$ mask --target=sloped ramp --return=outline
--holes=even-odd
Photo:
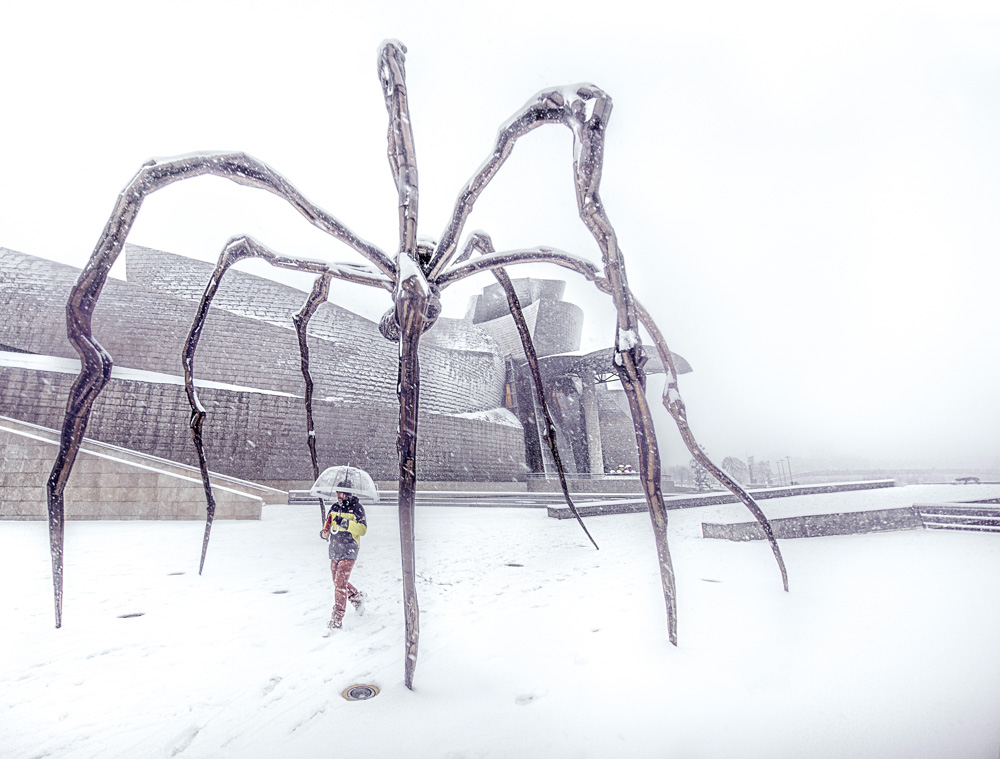
[[[85,438],[65,492],[66,518],[72,520],[130,520],[134,519],[199,520],[205,517],[205,496],[200,474],[197,468],[91,440]],[[58,450],[59,432],[0,415],[0,520],[47,520],[46,482]],[[285,503],[288,496],[282,491],[227,476],[212,474],[217,519],[260,519],[263,503]]]

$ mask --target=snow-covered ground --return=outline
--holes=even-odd
[[[542,510],[419,508],[417,554],[422,641],[413,692],[403,686],[403,625],[397,520],[393,503],[369,508],[370,527],[352,580],[370,595],[364,618],[348,613],[344,629],[328,640],[321,636],[332,602],[332,585],[316,506],[267,506],[261,522],[216,522],[204,576],[196,574],[203,524],[159,522],[70,522],[67,527],[65,620],[54,630],[46,524],[0,522],[0,755],[6,759],[113,757],[271,758],[354,757],[588,757],[997,759],[1000,752],[1000,535],[920,531],[782,541],[792,592],[785,594],[769,547],[700,539],[701,521],[744,519],[737,505],[671,512],[671,546],[678,579],[680,646],[669,646],[648,515],[594,517],[586,521],[602,549],[592,549],[575,522],[548,519]],[[1000,494],[1000,487],[913,486],[886,491],[810,496],[812,512],[848,510],[861,497],[874,507]],[[382,693],[370,701],[348,702],[339,693],[353,683],[375,683]],[[768,514],[790,509],[790,500],[762,502]]]

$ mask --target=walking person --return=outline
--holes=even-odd
[[[326,635],[341,627],[348,600],[352,604],[359,616],[364,614],[365,595],[348,581],[358,555],[361,537],[367,532],[365,510],[355,495],[339,490],[335,493],[338,500],[331,507],[320,534],[321,538],[329,540],[329,555],[331,562],[331,572],[335,589],[335,602]],[[348,482],[340,482],[337,487],[349,487]]]

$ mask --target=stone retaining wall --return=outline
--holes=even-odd
[[[162,467],[148,457],[134,459],[128,452],[112,450],[87,441],[81,449],[65,493],[66,519],[71,520],[109,519],[113,520],[156,519],[169,520],[204,519],[206,514],[205,492],[198,470],[179,471],[167,461]],[[5,464],[0,470],[0,520],[47,520],[46,482],[58,449],[58,438],[53,431],[36,430],[8,419],[1,419],[0,424],[0,456]],[[264,501],[251,484],[244,488],[237,483],[215,483],[216,519],[260,519]]]
[[[244,479],[265,482],[311,481],[313,476],[305,435],[304,388],[296,335],[286,317],[304,303],[307,294],[239,271],[223,287],[222,303],[243,313],[212,307],[194,360],[197,380],[227,384],[227,388],[200,386],[199,396],[208,412],[204,433],[211,468]],[[115,359],[115,375],[98,399],[86,433],[89,437],[181,463],[196,463],[188,422],[190,413],[181,379],[181,351],[211,265],[127,245],[125,256],[138,283],[108,279],[94,315],[95,335]],[[418,474],[422,479],[503,482],[522,480],[524,473],[524,441],[521,427],[468,416],[503,406],[506,375],[504,361],[495,341],[479,328],[464,320],[444,320],[421,339],[421,405]],[[314,389],[314,411],[321,467],[347,462],[367,468],[376,479],[393,480],[399,475],[396,451],[398,346],[383,339],[372,321],[327,303],[312,320],[309,339]],[[0,344],[28,353],[79,361],[66,337],[65,302],[80,269],[0,248]],[[4,414],[47,427],[60,428],[74,374],[2,363],[0,356],[0,408]]]
[[[749,492],[756,501],[775,498],[849,491],[876,489],[895,486],[894,480],[878,480],[866,482],[838,483],[750,490]],[[666,496],[665,505],[668,510],[735,503],[740,502],[737,497],[728,491],[724,493],[694,495],[687,497]],[[581,516],[596,516],[608,514],[646,512],[648,507],[644,499],[638,499],[577,507]],[[547,516],[559,519],[574,518],[568,507],[549,507]]]
[[[923,529],[924,525],[917,509],[913,507],[898,508],[769,519],[774,535],[778,539],[813,537],[917,529]],[[703,538],[725,539],[739,542],[766,539],[763,529],[758,522],[743,522],[732,524],[722,524],[702,523]]]
[[[227,475],[259,482],[312,481],[313,475],[306,437],[304,411],[301,398],[255,391],[205,387],[199,389],[199,397],[207,412],[203,433],[210,468]],[[88,437],[193,466],[198,463],[189,427],[190,407],[178,377],[174,383],[159,383],[113,377],[95,403],[87,433]],[[474,475],[492,483],[523,480],[523,434],[520,427],[449,414],[422,412],[419,419],[418,477],[431,480],[470,480]],[[316,400],[313,411],[321,469],[340,462],[364,466],[376,480],[393,480],[398,477],[398,462],[395,449],[398,412],[395,406],[371,408]],[[73,374],[0,366],[0,384],[8,389],[2,406],[9,417],[60,430]]]

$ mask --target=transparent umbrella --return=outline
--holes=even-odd
[[[310,495],[326,499],[335,500],[337,492],[351,493],[361,497],[371,498],[373,502],[379,502],[379,496],[377,487],[369,474],[360,468],[348,465],[329,467],[321,473],[310,490]]]

